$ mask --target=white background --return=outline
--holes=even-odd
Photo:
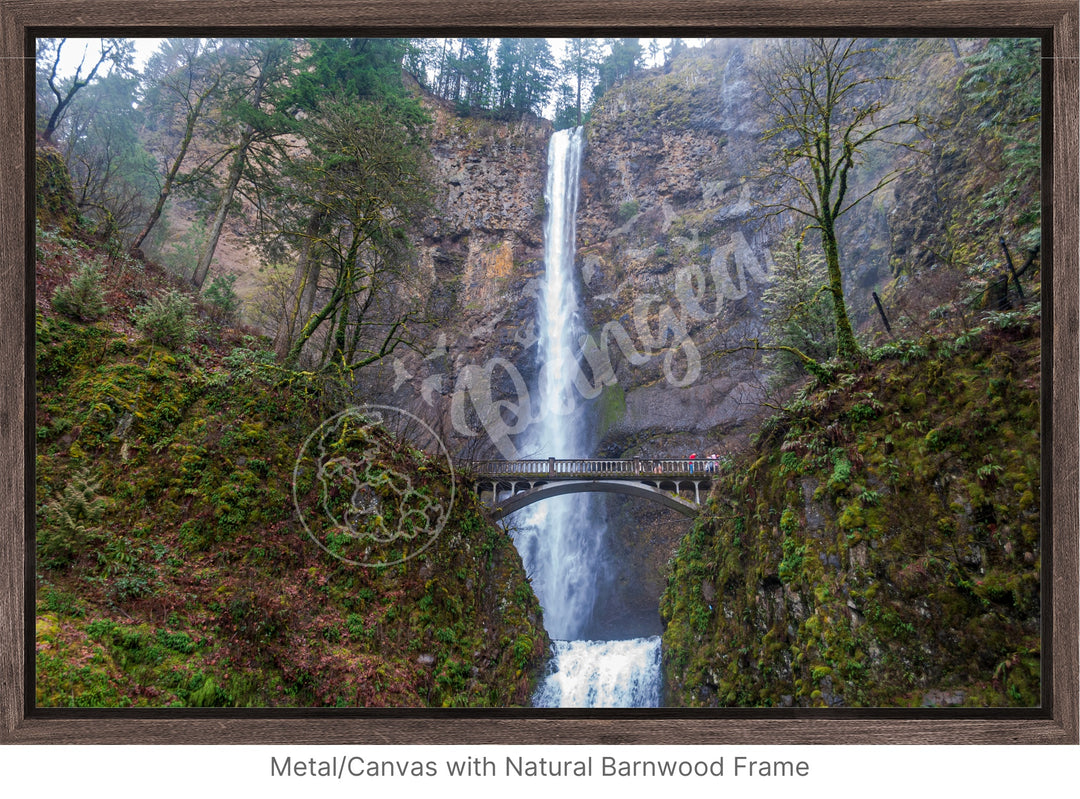
[[[430,797],[468,792],[469,796],[527,797],[664,797],[669,795],[777,799],[856,796],[877,799],[931,799],[951,795],[1007,797],[1035,795],[1047,789],[1075,785],[1077,747],[865,746],[504,747],[440,747],[360,746],[306,747],[213,746],[184,747],[118,746],[0,747],[0,785],[7,796],[88,797],[148,796],[155,799],[228,796],[279,797]],[[345,777],[340,780],[312,777],[270,777],[271,756],[299,758],[361,757],[367,760],[436,760],[442,776],[433,778]],[[445,760],[473,757],[491,757],[503,772],[506,756],[582,759],[593,756],[593,778],[447,777]],[[725,760],[724,778],[625,778],[596,776],[604,754],[621,760],[646,759]],[[731,773],[736,755],[762,760],[806,760],[811,768],[807,777],[773,778],[736,777]]]

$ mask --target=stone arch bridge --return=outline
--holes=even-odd
[[[491,510],[493,517],[497,520],[538,501],[557,495],[585,492],[619,493],[655,501],[690,517],[696,515],[711,485],[718,462],[711,459],[563,459],[550,458],[523,460],[485,460],[460,463],[460,476]]]

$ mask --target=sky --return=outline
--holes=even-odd
[[[93,66],[100,52],[99,47],[100,38],[68,38],[61,51],[61,58],[58,74],[62,77],[68,77],[73,74],[83,58],[85,58],[85,64],[82,71],[83,76]],[[140,71],[150,56],[164,39],[158,38],[141,38],[132,40],[136,42],[135,67]]]

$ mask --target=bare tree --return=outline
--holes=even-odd
[[[763,137],[771,146],[766,176],[772,183],[775,198],[764,204],[773,213],[792,212],[806,220],[805,230],[819,230],[828,279],[825,289],[832,296],[838,358],[845,361],[859,360],[862,356],[847,313],[836,224],[846,212],[899,176],[898,169],[889,172],[859,191],[852,191],[854,170],[873,142],[885,141],[888,132],[919,124],[918,116],[891,116],[885,88],[894,78],[881,73],[876,50],[866,41],[854,39],[803,39],[782,41],[767,60],[768,66],[759,72],[758,83],[773,120]]]
[[[39,74],[55,98],[56,103],[49,116],[42,133],[44,140],[52,143],[53,137],[66,111],[77,93],[91,83],[105,64],[111,64],[121,68],[130,68],[134,46],[131,40],[114,38],[100,39],[99,55],[84,77],[88,47],[84,50],[83,55],[70,81],[58,76],[63,48],[67,42],[67,38],[56,40],[42,40],[38,46]]]

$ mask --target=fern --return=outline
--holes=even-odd
[[[170,349],[176,349],[188,343],[194,338],[195,332],[194,306],[190,296],[177,290],[171,290],[154,297],[147,303],[136,308],[133,313],[136,327],[153,342]]]
[[[63,565],[70,562],[74,557],[101,538],[100,522],[108,505],[108,501],[98,494],[100,483],[93,478],[89,470],[84,467],[75,471],[59,497],[49,502],[45,508],[45,521],[40,527],[37,534],[37,552],[43,563],[47,565]]]

